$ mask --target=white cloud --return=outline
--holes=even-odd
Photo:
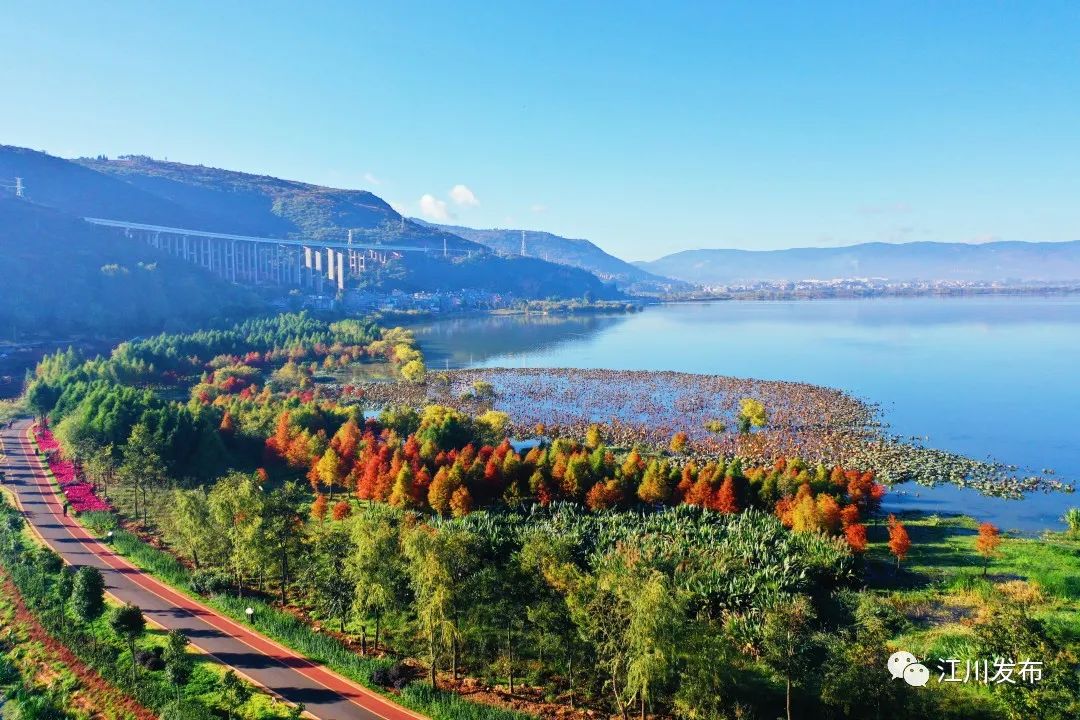
[[[543,204],[538,203],[532,205],[530,209],[534,213],[541,214],[547,212],[548,208],[547,206]]]
[[[448,211],[446,202],[438,199],[429,193],[422,196],[419,201],[420,210],[422,215],[426,218],[443,221],[449,219],[450,215]]]
[[[364,173],[363,177],[364,181],[371,185],[375,186],[379,186],[383,184],[383,180],[379,178],[369,171]]]
[[[476,196],[472,190],[465,185],[461,184],[457,184],[449,192],[450,197],[454,203],[460,206],[476,207],[480,204]]]

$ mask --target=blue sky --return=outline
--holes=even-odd
[[[528,227],[589,239],[628,259],[651,259],[676,250],[703,247],[775,248],[877,241],[1080,240],[1080,2],[971,2],[793,3],[461,2],[303,3],[9,2],[0,7],[0,142],[42,149],[61,156],[137,153],[372,191],[409,213],[477,227]]]

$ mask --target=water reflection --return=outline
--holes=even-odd
[[[564,315],[489,315],[464,317],[426,322],[407,326],[414,332],[424,351],[429,367],[435,369],[444,367],[457,368],[481,365],[494,358],[503,358],[505,366],[512,366],[515,358],[534,352],[555,352],[567,345],[588,338],[605,329],[627,321],[631,317],[624,313],[612,314]]]

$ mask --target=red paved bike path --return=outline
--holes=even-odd
[[[290,703],[304,703],[310,715],[321,720],[424,720],[423,716],[406,709],[324,667],[175,590],[131,564],[71,518],[63,515],[62,505],[28,437],[29,422],[23,420],[1,433],[7,458],[5,486],[14,491],[24,517],[47,544],[73,566],[93,565],[103,572],[107,591],[119,601],[138,605],[150,621],[165,628],[183,630],[193,646]]]

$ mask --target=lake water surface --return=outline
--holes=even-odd
[[[1080,480],[1080,379],[1080,296],[1049,297],[905,298],[772,302],[743,301],[660,305],[629,315],[471,317],[440,320],[413,326],[431,367],[564,367],[666,370],[809,382],[841,388],[881,407],[882,417],[896,434],[924,436],[928,445],[980,458],[991,458],[1037,471],[1051,467],[1062,479]],[[928,489],[909,484],[889,496],[889,505],[939,512],[966,512],[1008,528],[1030,531],[1057,526],[1065,507],[1080,504],[1080,494],[1034,494],[1019,502],[994,499],[954,487]]]

